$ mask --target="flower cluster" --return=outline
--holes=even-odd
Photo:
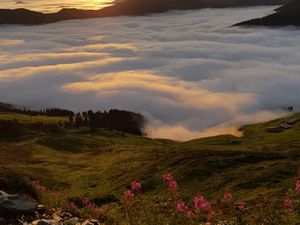
[[[262,212],[257,213],[255,202],[249,206],[244,202],[236,203],[232,193],[228,191],[224,193],[222,202],[227,204],[213,204],[206,199],[203,194],[197,194],[194,198],[189,201],[183,201],[185,198],[178,190],[177,182],[171,174],[168,172],[162,176],[168,187],[167,198],[163,205],[167,210],[163,210],[164,216],[171,212],[166,220],[171,219],[173,224],[182,224],[182,220],[187,222],[183,224],[202,224],[205,220],[209,224],[217,224],[214,222],[219,222],[225,218],[227,221],[237,221],[233,224],[253,224],[247,223],[261,218],[261,214],[267,222],[269,217],[279,217],[275,219],[281,224],[282,218],[287,221],[286,225],[292,225],[291,221],[297,216],[298,208],[298,200],[296,200],[297,195],[300,195],[300,177],[295,181],[293,193],[289,192],[286,198],[282,199],[281,208],[282,213],[269,215],[267,209]],[[150,214],[153,212],[157,213],[156,206],[160,205],[161,201],[159,198],[154,205],[148,204],[148,198],[144,198],[141,191],[143,186],[139,183],[134,181],[128,190],[123,193],[123,211],[127,221],[130,225],[137,224],[146,224],[150,225],[156,224],[156,215]],[[91,201],[87,199],[72,200],[67,192],[51,192],[44,187],[38,180],[31,183],[38,193],[40,197],[45,198],[42,200],[49,200],[48,205],[54,208],[59,207],[69,210],[75,215],[87,215],[93,218],[101,218],[104,212],[105,208],[101,208]],[[172,210],[168,210],[165,206],[171,206]],[[266,207],[259,202],[257,206]],[[136,223],[136,221],[142,221],[146,223]],[[262,208],[256,207],[260,210]]]
[[[176,204],[176,211],[182,213],[183,213],[190,218],[194,215],[193,211],[189,210],[189,209],[185,202],[184,202],[180,200],[180,202],[179,200]]]
[[[286,209],[290,209],[291,208],[293,203],[291,199],[289,198],[285,198],[283,202],[283,205]]]
[[[141,189],[141,184],[136,182],[132,182],[132,183],[131,187],[132,191],[140,191]]]
[[[197,195],[194,199],[194,210],[190,210],[186,203],[181,200],[177,202],[176,207],[176,211],[184,214],[188,217],[191,218],[195,215],[202,213],[200,212],[204,212],[207,214],[207,218],[209,222],[212,218],[214,214],[211,204],[201,195]]]
[[[186,212],[188,210],[188,206],[182,201],[181,200],[177,202],[176,207],[177,212]]]
[[[238,209],[243,212],[248,210],[246,203],[242,202],[238,204]]]
[[[176,190],[177,188],[177,183],[173,177],[169,172],[168,172],[164,174],[163,177],[163,178],[167,184],[170,190]]]
[[[123,199],[128,202],[129,201],[133,198],[134,194],[132,193],[135,191],[141,191],[142,187],[140,183],[136,182],[132,182],[131,186],[131,190],[128,190],[123,193]]]
[[[133,194],[131,190],[128,190],[123,193],[123,198],[125,201],[129,201],[133,198]]]
[[[196,197],[195,195],[194,202],[194,206],[196,210],[198,210],[202,209],[207,211],[211,209],[211,206],[209,202],[201,195],[197,195]]]

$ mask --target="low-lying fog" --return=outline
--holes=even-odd
[[[269,120],[287,113],[280,108],[292,105],[296,107],[300,107],[300,30],[292,27],[278,29],[229,27],[234,23],[271,13],[273,7],[255,7],[234,9],[209,9],[194,11],[177,11],[145,17],[125,17],[68,21],[42,26],[16,26],[10,25],[0,26],[0,101],[36,108],[53,107],[62,107],[74,110],[119,108],[139,112],[145,115],[149,121],[147,132],[151,137],[170,138],[180,140],[186,140],[199,137],[224,133],[237,133],[236,128],[246,123]]]

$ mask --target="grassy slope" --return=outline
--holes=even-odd
[[[18,113],[4,112],[0,112],[0,119],[7,120],[12,120],[16,119],[20,122],[29,123],[35,122],[52,123],[64,122],[65,121],[69,119],[65,117],[49,117],[40,115],[38,116],[32,116],[24,114]]]
[[[182,143],[168,140],[157,140],[129,135],[123,136],[116,132],[99,131],[92,135],[85,129],[67,130],[62,134],[57,135],[53,134],[38,133],[32,138],[19,141],[0,141],[0,177],[14,177],[18,175],[29,180],[37,179],[54,190],[69,189],[72,196],[83,196],[92,197],[113,194],[118,198],[132,180],[141,181],[145,191],[150,195],[158,193],[165,187],[162,181],[162,174],[169,169],[177,179],[180,187],[189,194],[201,192],[216,200],[226,190],[232,190],[240,198],[248,200],[254,199],[260,194],[285,193],[289,187],[293,187],[294,180],[297,174],[297,168],[300,163],[300,123],[291,129],[277,134],[266,133],[266,127],[276,125],[286,119],[280,119],[273,121],[244,127],[244,136],[239,138],[228,135],[194,140]],[[0,119],[9,116],[1,114]]]

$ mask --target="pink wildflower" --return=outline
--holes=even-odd
[[[163,178],[167,184],[170,190],[176,190],[178,185],[177,184],[177,183],[173,177],[168,171],[166,174],[164,174]]]
[[[295,189],[297,194],[299,195],[300,193],[300,180],[297,180],[296,184],[295,185]]]
[[[91,202],[89,202],[84,206],[88,209],[92,209],[97,208],[97,205]]]
[[[126,201],[130,201],[132,199],[133,195],[133,193],[129,190],[128,190],[124,192],[123,195],[123,196]]]
[[[195,209],[204,209],[209,210],[211,206],[210,205],[208,201],[201,195],[197,195],[196,197],[195,195],[194,201],[194,205]]]
[[[176,205],[176,211],[179,212],[186,213],[188,209],[187,205],[182,201],[178,201]]]
[[[225,194],[224,192],[224,200],[228,203],[232,202],[233,198],[233,196],[230,192],[226,192]]]
[[[136,182],[132,182],[131,188],[132,186],[132,191],[137,191],[141,190],[141,184]]]
[[[172,180],[168,182],[168,186],[170,190],[176,190],[177,188],[177,182],[174,180]]]
[[[283,205],[285,208],[291,208],[293,203],[291,199],[290,198],[286,198],[285,200],[284,198]]]
[[[163,175],[163,179],[167,182],[173,181],[174,179],[172,175],[168,172]]]
[[[247,207],[245,203],[244,202],[240,202],[242,203],[239,203],[238,208],[240,211],[247,211]]]
[[[192,218],[194,214],[193,213],[191,210],[187,210],[189,211],[186,211],[186,215],[187,217]]]

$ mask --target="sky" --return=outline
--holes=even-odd
[[[39,26],[28,26],[6,25],[0,26],[0,101],[34,108],[61,107],[77,111],[89,109],[100,110],[115,108],[139,112],[146,116],[149,122],[145,130],[150,137],[169,138],[183,141],[195,138],[226,133],[238,135],[237,128],[241,125],[273,119],[286,114],[282,107],[293,106],[299,109],[300,85],[300,30],[292,27],[284,28],[250,28],[230,27],[234,23],[272,13],[273,7],[253,7],[255,8],[211,9],[184,11],[174,11],[167,13],[141,17],[124,17],[65,21],[58,23]]]
[[[91,9],[99,9],[111,4],[114,0],[1,0],[0,3],[0,8],[12,9],[19,8],[24,8],[36,11],[49,13],[52,12],[56,12],[60,10],[62,8],[70,8]]]

